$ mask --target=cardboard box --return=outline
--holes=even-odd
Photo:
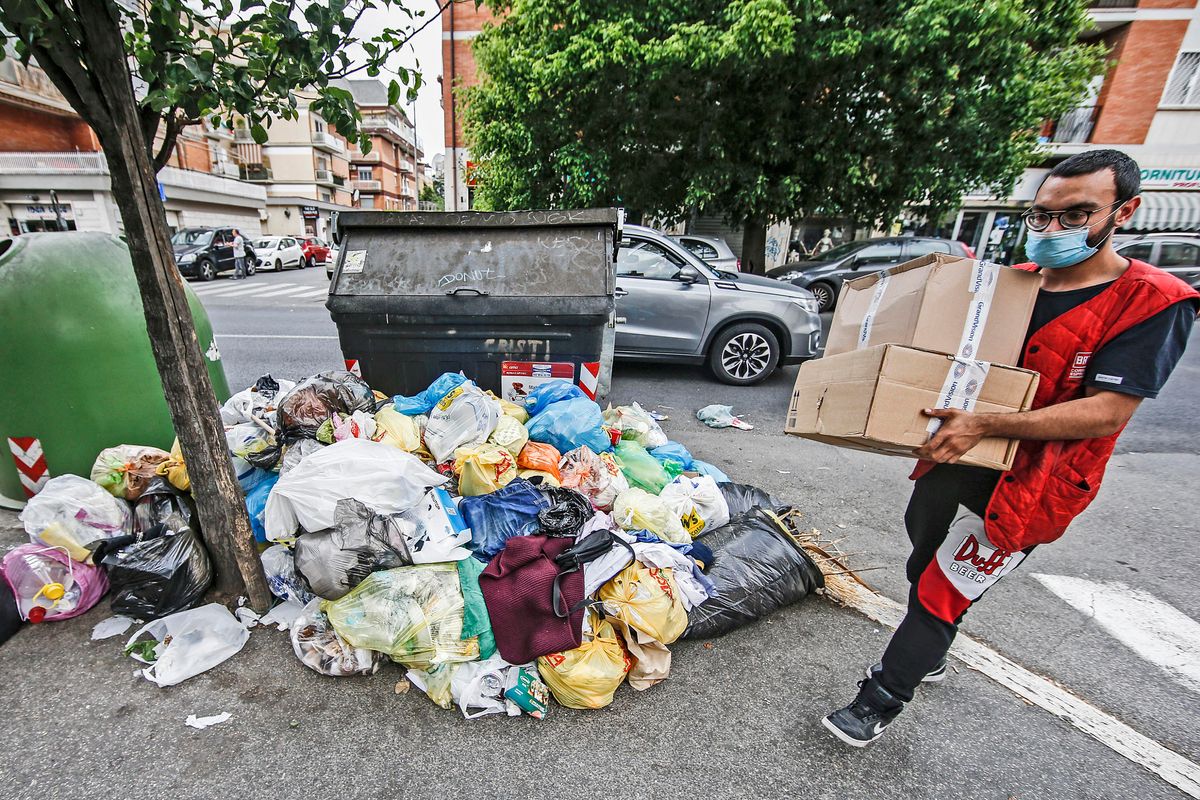
[[[886,281],[880,292],[881,273],[871,273],[844,283],[831,324],[825,354],[836,355],[884,343],[894,343],[1001,364],[1016,365],[1020,360],[1025,336],[1041,281],[1039,274],[944,254],[930,254],[885,271]]]
[[[1030,409],[1039,379],[1037,372],[992,364],[983,375],[971,372],[979,367],[940,353],[900,345],[888,344],[805,362],[800,369],[792,395],[785,429],[787,433],[840,446],[908,457],[928,440],[931,419],[922,414],[922,409],[942,407],[968,408],[979,413],[1024,411]],[[1006,470],[1011,468],[1018,442],[988,437],[965,454],[960,463]]]

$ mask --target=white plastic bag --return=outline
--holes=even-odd
[[[513,703],[505,700],[504,693],[509,681],[509,671],[520,668],[510,664],[496,654],[486,660],[460,664],[452,674],[450,686],[453,701],[460,709],[466,719],[473,719],[491,714],[506,713],[511,716],[519,716],[522,710]]]
[[[228,426],[251,421],[251,415],[256,416],[273,425],[275,421],[275,402],[296,386],[295,382],[284,379],[275,379],[279,386],[278,391],[268,392],[256,391],[255,387],[250,387],[231,396],[224,404],[220,410],[223,423]]]
[[[473,383],[468,382],[457,387],[443,398],[433,409],[424,431],[424,440],[427,448],[437,463],[441,464],[451,458],[457,448],[476,445],[484,443],[495,429],[502,414],[499,402],[488,396]]]
[[[76,475],[67,474],[50,479],[36,496],[31,498],[19,517],[32,543],[50,547],[62,547],[76,561],[85,562],[91,553],[85,547],[90,543],[125,533],[131,522],[131,514],[129,506],[92,481]]]
[[[694,537],[702,531],[713,529],[727,524],[730,518],[728,504],[723,494],[712,477],[704,476],[693,478],[681,475],[663,489],[659,496],[680,518],[684,528]]]
[[[217,666],[240,651],[249,637],[249,632],[225,606],[215,603],[173,614],[151,622],[141,628],[128,640],[127,647],[146,634],[159,642],[155,650],[157,658],[152,663],[133,652],[133,658],[151,665],[141,671],[144,677],[160,687],[172,686]]]
[[[424,564],[457,561],[471,557],[471,551],[466,547],[471,541],[471,532],[450,494],[441,488],[427,490],[424,499],[404,514],[405,519],[416,523],[416,530],[410,534],[406,531],[413,564]]]
[[[260,557],[269,588],[273,595],[285,601],[292,601],[303,605],[314,599],[314,595],[309,591],[296,571],[293,552],[285,545],[277,544],[269,547],[262,552]]]
[[[603,413],[605,424],[620,431],[623,439],[632,439],[648,450],[668,444],[668,439],[656,420],[636,402],[629,406],[611,406]]]
[[[347,439],[310,454],[298,465],[280,478],[271,491],[264,511],[264,525],[267,538],[273,542],[295,538],[300,528],[311,533],[333,527],[336,521],[335,511],[339,499],[354,498],[382,514],[396,513],[412,507],[422,500],[427,488],[444,484],[447,479],[427,467],[415,456],[391,446],[363,439]]]

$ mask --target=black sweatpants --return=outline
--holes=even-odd
[[[966,608],[955,614],[963,598],[956,593],[941,571],[929,568],[946,543],[951,526],[964,507],[981,520],[1000,475],[997,471],[979,467],[939,464],[916,481],[905,515],[905,524],[913,549],[906,566],[910,588],[907,614],[895,632],[883,656],[879,682],[900,700],[909,702],[922,679],[946,657]],[[950,557],[967,556],[952,565],[955,579],[983,585],[984,590],[1016,565],[1033,547],[1014,559],[1004,551],[996,551],[964,539],[961,545],[956,541],[949,544],[957,551]],[[939,594],[955,594],[959,604],[933,602]],[[967,597],[967,606],[979,597]]]

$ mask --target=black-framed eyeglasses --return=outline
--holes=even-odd
[[[1063,229],[1076,229],[1088,226],[1093,215],[1106,209],[1123,204],[1126,200],[1119,200],[1106,206],[1092,210],[1078,209],[1070,209],[1062,211],[1038,211],[1030,210],[1023,213],[1021,217],[1025,225],[1031,230],[1039,232],[1044,231],[1056,218]]]

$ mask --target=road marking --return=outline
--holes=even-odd
[[[295,287],[293,288],[283,288],[259,294],[257,297],[261,298],[291,294],[304,293],[311,291],[311,287]]]
[[[221,295],[245,295],[254,294],[279,288],[281,285],[269,285],[247,286],[241,286],[225,287],[221,289],[211,290],[197,295],[203,298],[211,297]],[[287,284],[290,286],[294,284]]]
[[[297,297],[306,297],[310,296],[314,297],[319,296],[326,296],[330,293],[328,288],[314,288],[303,294],[298,294]]]
[[[1200,766],[1174,751],[1149,738],[1050,680],[1034,673],[960,632],[950,652],[963,663],[990,678],[1023,699],[1062,719],[1098,741],[1114,752],[1157,775],[1192,798],[1200,798]],[[906,613],[905,606],[843,576],[829,576],[826,580],[826,592],[839,602],[894,630]]]
[[[338,336],[314,335],[271,335],[249,334],[216,334],[216,338],[261,339],[289,339],[312,340],[337,340]]]
[[[1144,660],[1156,665],[1189,690],[1200,693],[1200,624],[1175,608],[1146,592],[1134,589],[1123,583],[1098,583],[1074,577],[1040,574],[1032,574],[1048,590],[1086,616],[1093,618],[1102,628]]]

